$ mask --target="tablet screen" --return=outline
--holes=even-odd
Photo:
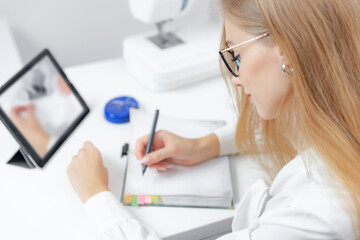
[[[46,54],[33,65],[25,71],[10,85],[0,94],[0,106],[3,112],[17,130],[37,154],[40,158],[44,158],[49,152],[69,130],[79,118],[84,115],[86,109],[83,102],[79,101],[79,96],[74,94],[74,89],[65,76],[58,68],[48,54]]]

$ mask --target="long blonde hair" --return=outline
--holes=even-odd
[[[231,16],[231,21],[239,26],[243,30],[256,36],[269,31],[271,40],[285,56],[287,63],[294,69],[289,76],[290,85],[288,94],[284,99],[284,103],[291,99],[291,110],[282,112],[276,119],[265,121],[260,118],[254,108],[248,101],[242,89],[238,90],[227,82],[237,106],[239,116],[236,134],[236,140],[239,151],[250,153],[257,157],[273,179],[281,168],[303,150],[305,146],[310,146],[326,165],[333,178],[333,186],[340,185],[346,189],[346,195],[340,187],[336,189],[347,210],[352,217],[355,229],[360,229],[360,46],[360,2],[356,0],[246,0],[221,0],[224,16]],[[230,79],[228,72],[222,64],[222,72],[225,79]],[[225,48],[225,37],[226,33],[224,28],[221,44],[221,48]],[[263,156],[270,157],[271,161],[266,160]],[[261,140],[257,139],[257,135],[261,136]]]

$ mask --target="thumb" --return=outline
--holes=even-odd
[[[144,156],[141,160],[141,164],[151,165],[164,160],[167,158],[171,157],[172,153],[172,152],[170,147],[165,147],[158,150],[152,152]]]

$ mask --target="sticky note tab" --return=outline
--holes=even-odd
[[[134,206],[138,206],[137,199],[137,195],[133,195],[132,197],[132,201],[131,205]]]
[[[147,204],[151,204],[152,202],[152,197],[150,196],[145,196],[144,199],[144,203]]]
[[[124,203],[127,204],[131,204],[132,202],[132,200],[133,196],[131,195],[125,195],[124,199]]]
[[[152,198],[152,203],[157,204],[155,203],[159,203],[159,196],[157,195],[153,195]]]
[[[144,195],[138,195],[137,202],[139,205],[143,205],[144,203]]]

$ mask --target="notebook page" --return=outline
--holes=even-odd
[[[187,195],[210,196],[227,196],[232,195],[232,186],[230,172],[229,157],[221,157],[210,160],[196,166],[186,167],[176,165],[165,172],[156,173],[148,168],[144,176],[142,176],[142,166],[135,156],[134,151],[136,140],[143,135],[149,134],[153,119],[153,114],[145,113],[139,110],[131,110],[131,123],[131,136],[129,158],[126,181],[125,194],[137,195],[141,194],[146,195]],[[195,121],[172,118],[164,116],[160,113],[156,130],[164,129],[184,137],[194,138],[203,136],[211,133],[216,129],[224,124],[224,122],[204,121]]]

